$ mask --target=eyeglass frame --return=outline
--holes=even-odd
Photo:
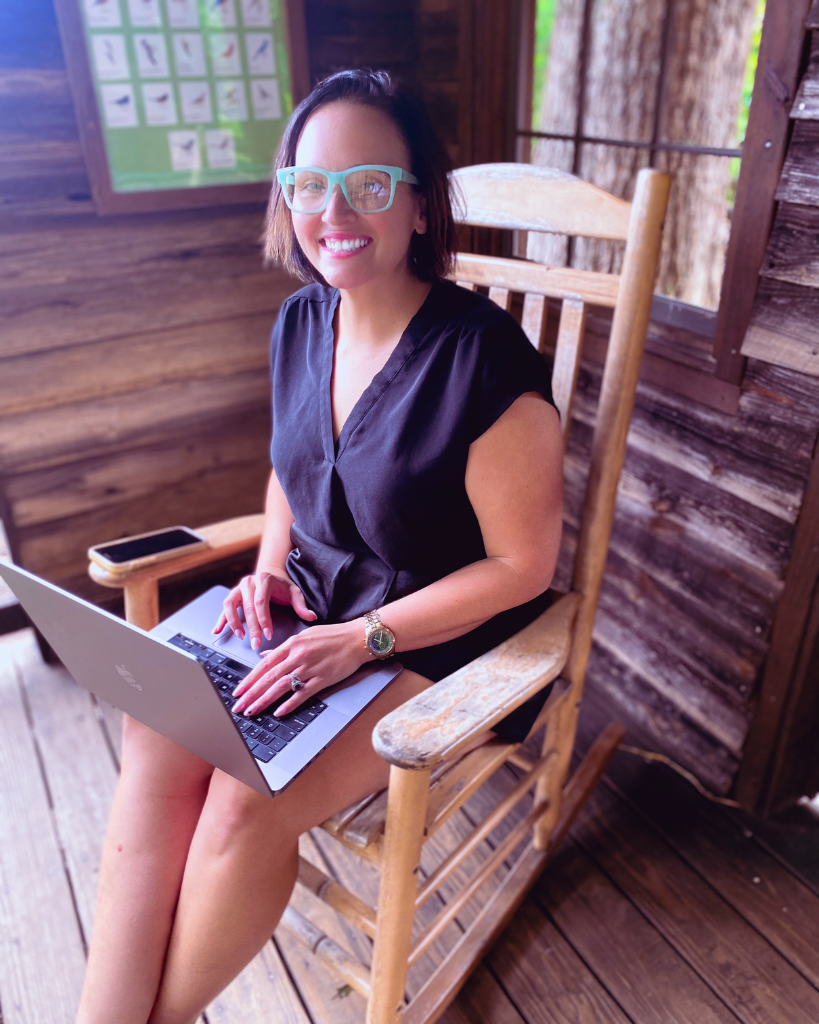
[[[295,166],[277,169],[276,178],[287,206],[293,212],[311,214],[323,212],[329,203],[335,185],[338,184],[344,197],[350,208],[359,213],[371,213],[386,212],[391,206],[395,197],[398,183],[402,181],[414,185],[421,184],[418,178],[400,167],[383,165],[357,165],[338,172],[328,171],[322,168],[307,166]],[[376,170],[389,173],[391,180],[391,192],[388,204],[383,208],[376,210],[360,210],[352,204],[344,181],[348,174],[360,170]],[[294,210],[285,187],[287,175],[296,171],[310,171],[324,174],[328,181],[329,187],[322,206],[309,210]]]

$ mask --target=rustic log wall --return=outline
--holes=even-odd
[[[814,8],[809,21],[810,59],[791,110],[793,129],[776,197],[778,206],[768,247],[760,272],[760,280],[749,325],[741,350],[743,354],[760,357],[819,377],[819,340],[816,327],[819,310],[819,255],[816,244],[819,209],[819,30],[819,16]]]
[[[819,391],[808,378],[751,359],[735,410],[718,411],[655,381],[657,361],[706,374],[713,365],[706,338],[652,323],[619,491],[611,546],[595,628],[588,683],[621,713],[635,741],[666,754],[692,771],[714,791],[728,793],[740,763],[775,612],[782,589],[819,425]],[[555,586],[568,587],[609,319],[602,311],[588,318],[584,358],[566,458],[565,536]]]

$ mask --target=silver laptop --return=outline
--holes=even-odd
[[[230,695],[241,678],[248,674],[264,652],[307,626],[273,605],[273,637],[254,653],[246,635],[243,641],[229,631],[226,639],[218,640],[211,632],[229,588],[213,587],[148,633],[16,566],[0,560],[0,574],[76,681],[134,718],[264,795],[273,796],[287,786],[402,670],[396,662],[367,664],[342,682],[305,701],[294,713],[274,719],[274,705],[254,717],[234,716],[229,710],[235,700]]]

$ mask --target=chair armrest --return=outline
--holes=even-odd
[[[378,754],[392,764],[405,768],[428,769],[454,757],[466,746],[558,676],[565,665],[570,651],[574,623],[583,595],[572,591],[558,600],[529,625],[509,639],[413,698],[380,720],[373,733],[373,745]]]
[[[264,514],[257,514],[234,518],[197,528],[198,532],[208,540],[208,547],[186,554],[182,552],[178,555],[132,571],[116,572],[106,570],[94,563],[89,563],[89,576],[98,583],[109,588],[123,588],[158,580],[232,556],[257,546],[260,542],[264,525]]]

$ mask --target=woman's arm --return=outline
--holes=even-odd
[[[466,473],[466,489],[481,529],[487,557],[469,565],[416,592],[379,609],[379,615],[396,636],[396,651],[412,650],[454,639],[503,611],[533,599],[548,588],[557,563],[562,529],[562,438],[557,411],[537,393],[522,395],[470,448]]]
[[[270,613],[270,602],[282,605],[292,605],[299,617],[306,621],[315,620],[316,614],[308,609],[300,588],[290,580],[286,570],[286,560],[291,550],[290,531],[294,518],[274,470],[272,470],[266,494],[264,527],[254,575],[244,577],[225,599],[222,612],[213,629],[213,633],[219,633],[227,623],[238,637],[243,638],[245,626],[250,634],[253,649],[260,647],[262,634],[269,640],[272,636],[272,623]],[[240,604],[244,610],[244,626],[237,610]]]
[[[378,608],[379,615],[396,636],[396,652],[418,649],[458,637],[503,611],[534,598],[548,588],[557,562],[562,526],[562,438],[557,411],[536,392],[521,396],[470,448],[466,473],[466,488],[482,532],[487,556],[408,596]],[[286,714],[315,692],[344,678],[371,657],[364,645],[364,619],[359,618],[346,623],[313,627],[286,641],[237,687],[236,713],[256,713],[289,689],[288,675],[295,671],[308,686],[276,710],[278,714]]]

